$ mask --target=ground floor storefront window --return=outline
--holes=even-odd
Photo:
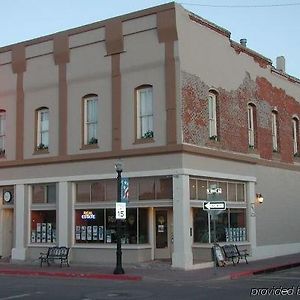
[[[229,208],[225,210],[218,215],[212,216],[205,211],[201,208],[193,208],[193,216],[194,238],[194,243],[202,243],[225,242],[240,242],[247,241],[246,216],[246,209],[236,208]],[[215,231],[214,228],[214,220],[215,222]]]
[[[75,209],[75,242],[88,244],[97,243],[107,244],[116,243],[116,228],[115,209],[110,208],[108,209]],[[128,217],[122,223],[122,234],[121,241],[125,244],[141,244],[148,243],[148,208],[128,208],[126,213]]]
[[[56,210],[32,210],[31,213],[31,243],[55,243],[56,241]]]

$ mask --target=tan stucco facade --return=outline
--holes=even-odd
[[[198,263],[211,264],[211,243],[202,244],[194,241],[194,211],[203,207],[203,199],[191,200],[190,179],[195,178],[211,181],[242,183],[245,187],[245,198],[243,203],[229,203],[229,209],[244,209],[247,239],[237,243],[249,249],[252,259],[300,252],[299,230],[300,224],[297,212],[300,208],[299,196],[299,180],[300,164],[296,157],[292,162],[282,159],[267,159],[258,152],[233,151],[210,141],[204,145],[186,142],[185,125],[190,121],[184,119],[185,99],[183,95],[188,76],[202,85],[198,90],[200,99],[205,98],[210,88],[220,92],[237,90],[246,78],[251,84],[258,78],[264,78],[275,89],[281,90],[296,103],[300,101],[300,81],[276,70],[270,60],[248,48],[243,47],[230,39],[230,32],[197,16],[174,3],[156,7],[13,45],[0,48],[0,109],[5,111],[5,154],[0,159],[0,256],[10,256],[14,260],[36,260],[40,251],[54,244],[71,247],[71,261],[89,263],[113,263],[115,259],[115,245],[106,243],[90,245],[77,243],[75,239],[76,210],[85,209],[106,210],[115,208],[115,202],[108,202],[84,205],[76,202],[76,187],[78,182],[88,182],[116,178],[114,166],[119,158],[124,164],[123,176],[131,178],[158,177],[172,178],[172,199],[152,199],[130,202],[128,207],[134,209],[147,209],[148,242],[124,245],[124,262],[137,262],[169,257],[174,267],[189,269],[199,267]],[[153,88],[153,138],[137,140],[136,125],[136,88],[147,85]],[[45,211],[47,207],[56,212],[56,241],[49,243],[32,243],[31,228],[33,211]],[[84,145],[84,98],[88,95],[98,95],[97,133],[98,141],[96,145]],[[45,151],[36,151],[37,120],[35,111],[42,107],[49,108],[49,148]],[[56,204],[33,205],[33,184],[56,184]],[[168,215],[167,249],[163,251],[157,250],[158,230],[156,217],[160,213]],[[14,201],[9,204],[2,202],[5,186],[14,189]],[[255,202],[256,193],[262,193],[266,200],[259,207]],[[261,125],[268,126],[267,116],[259,118]],[[13,228],[10,236],[6,232],[13,217]],[[3,244],[11,244],[10,255]],[[199,121],[194,133],[204,125]]]

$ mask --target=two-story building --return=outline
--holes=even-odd
[[[230,32],[186,10],[180,5],[171,3],[1,48],[0,49],[0,255],[15,260],[36,260],[42,250],[54,244],[71,247],[71,262],[115,262],[116,236],[115,205],[117,194],[115,163],[120,159],[123,164],[123,176],[129,179],[129,198],[122,242],[123,262],[136,262],[170,258],[174,267],[189,269],[197,267],[199,263],[210,263],[212,242],[233,243],[247,247],[253,259],[300,252],[300,198],[299,120],[300,114],[300,80],[285,73],[284,60],[281,56],[275,68],[270,60],[248,48],[244,41],[238,43],[230,39]],[[208,198],[207,190],[213,186],[219,188],[221,200],[226,202],[226,209],[213,216],[203,209],[203,204]],[[264,202],[259,204],[258,196],[263,196]]]

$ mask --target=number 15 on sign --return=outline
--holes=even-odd
[[[122,219],[122,220],[126,219],[126,203],[117,202],[116,205],[116,219]]]

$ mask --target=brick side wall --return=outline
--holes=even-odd
[[[278,114],[279,131],[280,159],[284,162],[293,162],[292,128],[291,119],[294,114],[300,115],[300,105],[294,98],[287,95],[284,90],[273,86],[267,79],[258,76],[254,81],[248,72],[244,78],[237,90],[228,91],[220,87],[214,87],[218,92],[218,141],[209,140],[208,115],[208,94],[210,87],[197,76],[182,72],[182,106],[183,142],[200,146],[210,147],[243,153],[256,153],[262,158],[271,160],[273,158],[271,126],[271,113],[274,108],[277,108]],[[254,151],[248,148],[247,115],[247,105],[250,101],[256,105],[257,123],[256,143],[257,149]]]

